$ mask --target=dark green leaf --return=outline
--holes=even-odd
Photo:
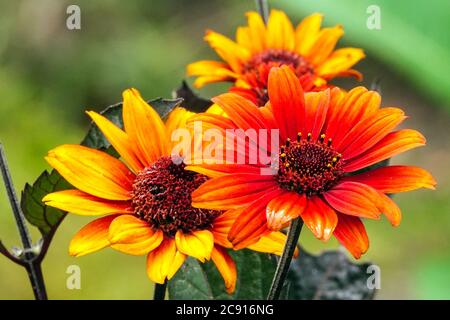
[[[348,260],[345,254],[339,251],[327,251],[318,256],[310,254],[301,248],[299,258],[292,261],[288,277],[290,283],[289,298],[295,300],[356,300],[373,299],[376,290],[367,288],[367,279],[371,274],[366,273],[370,263],[355,264]]]
[[[70,186],[54,169],[50,174],[45,170],[31,186],[28,182],[22,192],[21,203],[21,207],[26,218],[30,223],[39,229],[43,236],[50,234],[53,230],[53,228],[57,227],[64,217],[66,213],[56,208],[45,206],[42,201],[42,198],[49,193],[70,188]]]
[[[246,299],[265,299],[269,290],[274,272],[276,267],[276,262],[273,256],[248,250],[241,250],[237,251],[231,251],[230,254],[236,263],[238,270],[238,278],[235,292],[231,295],[226,293],[223,279],[212,261],[202,264],[196,260],[190,258],[174,277],[169,281],[169,295],[170,299],[214,299],[218,300],[235,299],[241,300]]]
[[[185,81],[183,81],[181,86],[174,92],[175,97],[183,99],[182,106],[187,109],[194,112],[202,112],[206,111],[208,107],[212,104],[211,100],[206,99],[202,98],[195,94]]]
[[[98,149],[107,150],[112,153],[111,145],[95,124],[91,124],[90,128],[87,134],[83,140],[81,144],[91,148]],[[166,99],[158,98],[147,102],[158,112],[158,114],[164,119],[173,109],[181,104],[183,100],[181,98],[175,99]],[[106,108],[106,109],[100,113],[107,118],[119,127],[123,129],[122,110],[122,103],[117,103]]]
[[[213,295],[207,277],[200,264],[197,260],[191,257],[188,257],[184,264],[171,280],[168,282],[169,299],[174,300],[209,300],[213,299]]]

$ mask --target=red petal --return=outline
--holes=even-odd
[[[422,188],[435,189],[436,182],[430,173],[422,168],[410,166],[386,166],[346,178],[346,180],[364,183],[384,193],[393,193],[404,192]]]
[[[308,198],[307,205],[306,209],[300,214],[304,222],[317,238],[324,241],[328,241],[332,234],[338,222],[338,219],[335,211],[327,204],[323,201],[317,196],[312,196],[314,197]]]
[[[363,223],[359,218],[343,214],[338,213],[338,225],[334,231],[334,235],[341,244],[357,259],[368,250],[369,244],[369,240]]]
[[[318,138],[321,133],[324,124],[326,119],[327,111],[329,106],[330,100],[330,90],[329,89],[319,92],[309,92],[305,94],[305,114],[305,126],[302,132],[305,135],[312,132],[312,139],[314,142]]]
[[[378,219],[381,213],[380,212],[375,204],[378,197],[377,191],[370,187],[364,184],[349,181],[347,182],[343,182],[337,185],[330,190],[324,193],[324,197],[329,204],[336,210],[343,213],[360,217],[364,217],[374,219]]]
[[[426,140],[417,130],[405,129],[403,130],[395,131],[385,136],[384,138],[371,148],[362,154],[354,158],[349,160],[344,164],[343,169],[347,172],[353,172],[384,160],[413,148],[425,145]]]

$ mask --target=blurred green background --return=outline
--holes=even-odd
[[[82,139],[89,122],[83,111],[87,109],[101,110],[107,105],[120,101],[122,89],[137,87],[146,98],[167,97],[185,76],[184,67],[189,62],[215,56],[202,39],[205,28],[211,28],[231,36],[237,26],[245,23],[244,12],[254,9],[254,0],[130,1],[108,0],[102,1],[20,0],[16,1],[0,0],[0,140],[6,148],[17,191],[27,182],[32,182],[47,165],[42,158],[49,149],[63,143],[77,143]],[[423,190],[394,196],[404,215],[401,226],[393,229],[386,220],[366,223],[372,246],[362,260],[376,262],[381,268],[381,289],[376,297],[383,299],[450,299],[450,293],[450,122],[450,72],[449,68],[450,48],[450,3],[446,0],[390,1],[386,0],[336,1],[280,0],[270,2],[271,6],[286,10],[295,23],[308,14],[318,11],[325,14],[324,26],[343,24],[346,34],[339,45],[363,47],[369,56],[356,68],[365,74],[364,86],[380,78],[383,95],[383,106],[401,106],[410,117],[405,125],[422,131],[428,139],[427,146],[397,157],[392,162],[418,165],[430,170],[438,180],[438,191]],[[43,265],[49,297],[53,299],[148,299],[152,297],[152,285],[146,277],[144,257],[125,256],[108,249],[96,254],[80,258],[69,257],[67,251],[70,239],[77,230],[91,219],[71,215],[67,217],[58,231]],[[32,294],[25,271],[0,255],[0,299],[32,299]],[[0,189],[0,239],[9,247],[20,243],[3,185]],[[66,8],[70,3],[81,6],[81,30],[71,31],[66,28]],[[67,267],[74,264],[80,265],[82,274],[81,290],[66,289]],[[301,243],[312,252],[338,247],[335,241],[325,244],[314,239],[306,230],[301,237]],[[368,5],[377,4],[381,10],[381,30],[369,30],[366,26]],[[226,89],[225,85],[213,85],[200,91],[203,96],[210,96]],[[356,83],[347,80],[337,83],[348,88]]]

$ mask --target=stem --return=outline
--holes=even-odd
[[[26,225],[25,218],[21,209],[19,203],[14,187],[8,165],[5,152],[2,144],[0,142],[0,166],[5,186],[10,203],[16,222],[24,249],[24,254],[25,258],[22,265],[26,268],[36,300],[46,300],[47,296],[40,263],[35,260],[36,255],[32,251],[32,239]]]
[[[153,300],[164,300],[165,298],[167,284],[167,280],[164,280],[166,281],[162,284],[155,283],[154,293],[154,297]]]
[[[267,24],[268,19],[269,15],[269,8],[268,1],[266,0],[255,0],[257,8],[265,24]]]
[[[281,292],[283,288],[285,280],[287,276],[290,265],[301,231],[303,224],[303,220],[299,217],[291,222],[288,232],[286,242],[284,246],[283,252],[279,261],[267,299],[270,300],[278,300]]]

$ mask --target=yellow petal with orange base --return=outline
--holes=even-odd
[[[110,201],[99,198],[79,190],[65,190],[47,194],[42,200],[45,204],[45,205],[57,208],[61,210],[76,214],[88,216],[92,216],[110,214],[114,214],[131,213],[131,203],[128,201]]]
[[[155,230],[146,222],[132,215],[122,215],[112,222],[109,229],[109,239],[112,248],[128,254],[137,255],[143,255],[148,253],[158,247],[163,240],[163,232],[160,230]]]
[[[256,243],[249,246],[248,249],[260,252],[281,255],[283,251],[286,240],[286,235],[281,232],[273,232],[261,237]],[[296,248],[294,253],[294,257],[297,257],[299,252],[298,248]]]
[[[149,253],[147,257],[147,275],[152,281],[156,283],[163,284],[167,278],[169,281],[175,274],[182,265],[186,259],[186,255],[177,250],[175,240],[171,239],[165,239],[159,247]]]
[[[109,231],[109,227],[112,222],[117,216],[112,215],[99,218],[91,222],[78,231],[71,241],[69,247],[69,255],[78,257],[97,251],[106,247],[110,244],[108,236]]]
[[[235,264],[231,256],[227,253],[225,249],[219,246],[214,246],[211,254],[211,258],[224,280],[226,291],[227,293],[232,294],[235,290],[236,283],[237,277],[237,269]]]
[[[169,145],[167,138],[165,126],[157,112],[143,100],[140,93],[134,88],[123,91],[123,117],[125,130],[134,143],[137,145],[139,160],[147,167],[164,155],[168,155]]]
[[[127,200],[131,199],[130,190],[132,190],[132,184],[135,176],[131,172],[122,162],[111,156],[103,152],[82,146],[78,145],[62,145],[50,151],[46,159],[50,165],[60,173],[67,181],[78,189],[90,194],[104,199],[113,200]]]
[[[182,253],[196,258],[202,262],[210,259],[212,250],[214,245],[214,239],[213,235],[210,231],[206,230],[202,230],[194,231],[191,233],[184,233],[180,230],[178,230],[175,236],[175,242],[178,250]]]

